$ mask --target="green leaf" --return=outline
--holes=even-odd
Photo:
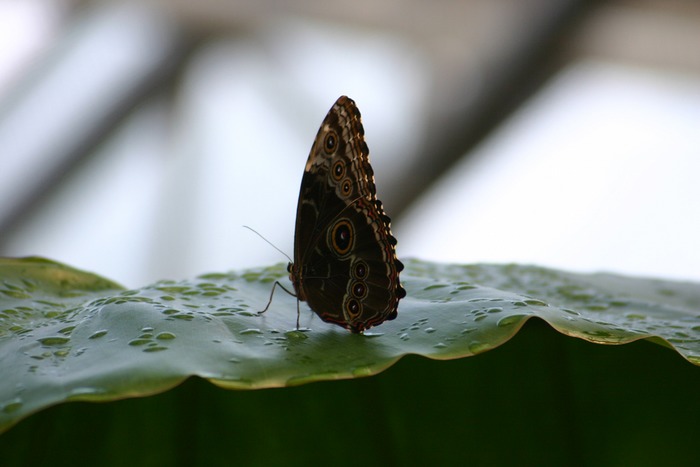
[[[0,397],[0,431],[46,406],[72,400],[103,401],[161,393],[195,374],[225,388],[245,389],[292,386],[314,381],[368,376],[382,371],[409,353],[436,359],[451,359],[474,355],[495,348],[513,337],[530,317],[539,317],[562,333],[596,343],[617,344],[648,338],[674,349],[694,364],[700,364],[700,287],[696,284],[598,274],[582,275],[529,266],[505,265],[454,266],[408,261],[402,279],[409,296],[400,302],[399,317],[359,336],[322,321],[301,303],[301,330],[295,330],[297,300],[283,293],[276,294],[269,310],[262,316],[256,314],[267,302],[274,280],[287,280],[284,265],[233,273],[204,275],[189,281],[164,281],[135,290],[126,290],[107,280],[49,261],[34,258],[0,260]]]

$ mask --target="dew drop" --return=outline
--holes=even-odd
[[[469,351],[473,354],[478,354],[483,352],[489,349],[490,348],[489,344],[480,342],[478,341],[473,341],[473,342],[469,344]]]
[[[66,327],[59,330],[58,333],[65,335],[70,335],[73,330],[74,330],[76,326],[68,326],[70,327]]]
[[[306,339],[309,337],[302,331],[304,330],[291,330],[284,333],[284,335],[290,339]]]
[[[194,319],[194,316],[189,314],[175,314],[171,316],[173,318],[188,321],[190,321]]]
[[[169,332],[161,332],[156,335],[156,339],[163,340],[171,340],[176,338],[176,334]]]
[[[39,338],[38,341],[42,344],[47,346],[51,346],[64,345],[71,341],[69,337],[53,336],[51,337]]]
[[[256,328],[250,328],[240,331],[240,334],[245,335],[263,334],[261,330]]]
[[[247,272],[241,275],[242,278],[249,282],[256,281],[261,274],[258,272]]]
[[[68,400],[75,399],[87,399],[91,396],[99,395],[104,393],[106,391],[93,387],[86,386],[77,387],[72,389],[67,397]]]
[[[498,327],[505,327],[510,326],[519,322],[523,320],[524,319],[524,315],[511,315],[503,318],[498,321],[497,324]]]
[[[133,346],[141,346],[146,344],[150,342],[150,340],[148,339],[134,339],[130,341],[129,340],[128,345]]]
[[[424,332],[428,333],[432,333],[435,332],[435,329],[431,327],[428,327],[424,329]]]
[[[102,337],[108,333],[108,331],[106,330],[98,330],[91,335],[90,334],[89,339],[96,339]]]
[[[439,349],[446,348],[447,346],[447,345],[441,342],[437,343],[438,344],[433,345],[433,347]]]
[[[9,414],[13,413],[17,411],[23,406],[23,401],[19,398],[15,398],[9,402],[2,407],[2,411],[7,414]]]
[[[361,377],[370,376],[374,373],[373,372],[371,368],[367,366],[363,366],[365,367],[357,367],[352,370],[352,375],[356,377]]]
[[[594,337],[603,338],[608,338],[612,336],[609,332],[601,330],[595,330],[593,331],[583,331],[583,335],[584,334]]]
[[[380,337],[381,336],[385,334],[382,332],[375,332],[367,331],[363,333],[364,336],[370,338]]]
[[[548,306],[548,304],[540,300],[534,299],[528,299],[523,302],[527,305],[536,306]]]
[[[159,346],[151,346],[144,349],[143,348],[143,352],[149,352],[149,353],[153,352],[157,352],[167,350],[167,347]]]

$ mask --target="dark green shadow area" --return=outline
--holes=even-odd
[[[408,356],[380,374],[367,378],[306,384],[298,387],[241,391],[222,389],[195,377],[172,390],[155,396],[105,403],[69,402],[33,414],[0,437],[1,465],[87,465],[118,466],[209,465],[383,465],[544,465],[593,466],[694,465],[699,457],[698,436],[700,373],[697,368],[666,348],[643,341],[617,346],[597,345],[562,335],[538,319],[532,319],[506,344],[478,356],[447,361]]]

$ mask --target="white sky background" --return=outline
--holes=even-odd
[[[609,271],[637,275],[700,280],[700,248],[696,248],[700,237],[700,81],[642,69],[626,68],[603,62],[582,62],[569,67],[504,125],[419,202],[399,226],[402,254],[449,262],[507,262],[532,263],[579,271]]]
[[[409,54],[400,42],[381,35],[356,42],[356,50],[340,57],[322,50],[335,45],[352,51],[351,31],[291,21],[268,34],[277,60],[270,61],[254,44],[228,42],[214,43],[193,61],[182,85],[174,122],[161,102],[152,104],[139,111],[94,159],[30,221],[23,232],[10,240],[11,255],[41,255],[95,272],[133,287],[164,278],[179,279],[213,271],[221,271],[286,261],[281,255],[241,226],[250,225],[291,255],[299,183],[312,140],[326,111],[340,93],[354,97],[362,113],[381,195],[381,174],[402,161],[382,158],[398,146],[414,144],[421,128],[421,105],[431,82],[422,57]],[[609,271],[627,274],[700,280],[700,251],[696,246],[700,231],[700,131],[700,82],[686,77],[592,61],[573,64],[491,136],[394,225],[399,255],[448,262],[508,262],[531,263],[578,271]],[[334,69],[340,66],[369,72],[336,80],[308,73],[309,69]],[[297,50],[309,50],[309,56],[292,57]]]

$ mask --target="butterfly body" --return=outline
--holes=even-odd
[[[311,150],[302,180],[298,202],[294,246],[294,262],[289,264],[288,269],[298,299],[307,302],[312,310],[324,321],[337,324],[357,333],[396,317],[399,300],[407,294],[400,283],[399,274],[404,267],[395,254],[396,241],[390,230],[390,220],[376,196],[373,171],[371,166],[359,110],[350,98],[342,95],[329,111],[320,128]]]

